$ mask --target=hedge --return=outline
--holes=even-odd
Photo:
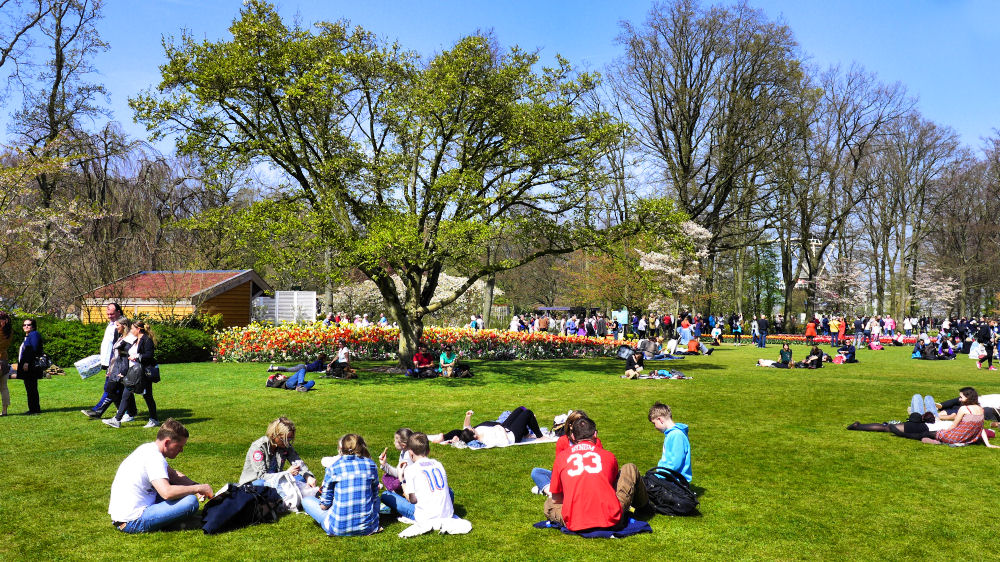
[[[32,318],[36,320],[37,329],[43,340],[44,351],[55,364],[63,368],[72,367],[75,362],[88,356],[99,353],[106,323],[87,324],[44,316],[22,317],[12,318],[12,341],[8,352],[12,361],[16,360],[18,350],[24,338],[24,334],[21,326],[24,318]],[[173,363],[207,361],[211,360],[213,337],[200,330],[155,324],[150,324],[157,345],[156,356],[159,363]]]

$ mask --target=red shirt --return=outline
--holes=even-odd
[[[419,352],[414,355],[413,359],[415,366],[420,367],[424,367],[432,365],[432,359],[428,356]]]
[[[565,435],[560,436],[556,443],[555,449],[556,457],[560,453],[567,450],[572,446],[568,438],[568,435],[564,434]],[[598,437],[596,440],[597,447],[604,448],[599,438]]]
[[[607,528],[616,526],[622,518],[622,509],[617,497],[615,486],[618,475],[618,466],[616,457],[610,452],[603,449],[588,441],[583,441],[558,454],[555,461],[550,488],[552,494],[563,494],[562,517],[567,528],[574,531],[598,528]]]

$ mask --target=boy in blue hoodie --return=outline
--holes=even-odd
[[[662,431],[665,435],[661,459],[658,461],[658,466],[674,470],[680,473],[690,482],[692,478],[690,442],[687,435],[688,425],[681,423],[675,423],[672,419],[672,412],[668,405],[657,402],[650,408],[648,417],[658,431]]]

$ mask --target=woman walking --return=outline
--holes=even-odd
[[[142,394],[147,406],[149,419],[144,428],[151,428],[159,425],[157,417],[156,405],[153,395],[153,381],[147,376],[148,370],[156,365],[155,353],[155,345],[144,322],[138,321],[132,324],[131,335],[136,338],[130,347],[128,353],[128,370],[141,369],[142,373],[135,384],[131,386],[126,383],[116,415],[112,418],[101,420],[108,426],[118,428],[128,408],[129,403],[134,400],[134,394]]]

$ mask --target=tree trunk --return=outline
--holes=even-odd
[[[734,291],[735,307],[738,315],[743,315],[744,281],[745,259],[745,249],[741,247],[736,250],[736,254],[734,278]]]
[[[490,326],[496,281],[496,276],[493,273],[486,278],[483,301],[483,309],[482,314],[484,323],[483,327],[488,329]]]
[[[405,369],[413,367],[413,357],[417,351],[424,328],[422,318],[418,317],[409,318],[406,314],[401,314],[397,320],[400,332],[397,352],[400,366]]]
[[[325,312],[329,313],[333,313],[332,301],[333,295],[333,285],[331,277],[331,251],[329,247],[327,247],[324,252],[325,274]]]

